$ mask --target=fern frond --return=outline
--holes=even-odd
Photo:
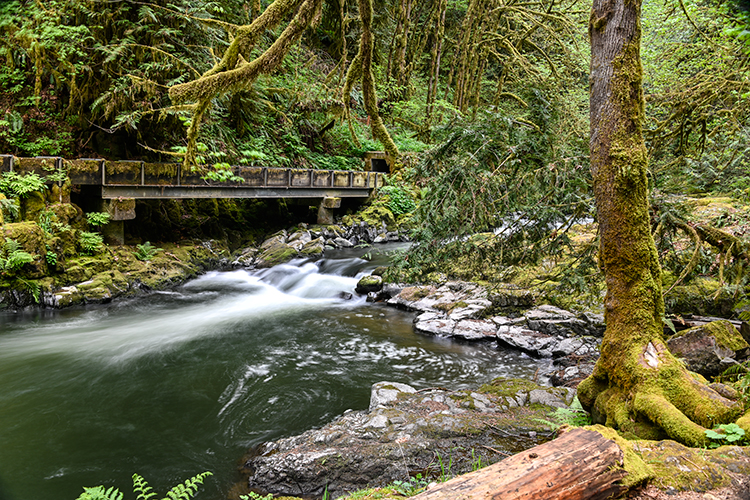
[[[172,488],[162,500],[188,500],[194,496],[198,489],[198,486],[202,484],[205,478],[212,475],[211,471],[206,471],[186,480],[183,484],[179,484]]]
[[[148,500],[156,495],[156,494],[148,483],[143,477],[136,473],[132,475],[133,483],[133,491],[138,494],[137,497],[138,500]]]
[[[96,487],[84,487],[84,492],[75,500],[122,500],[123,495],[116,487],[111,487],[105,491],[105,486],[101,485]]]
[[[41,290],[39,283],[33,281],[29,281],[22,278],[17,278],[15,282],[17,287],[22,287],[31,294],[35,302],[35,303],[39,303],[40,296]]]
[[[719,375],[714,379],[719,382],[736,380],[742,376],[750,372],[750,368],[741,363],[730,365],[727,369],[726,369]]]

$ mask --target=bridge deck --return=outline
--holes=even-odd
[[[200,174],[185,172],[179,164],[149,163],[138,161],[111,161],[99,159],[79,159],[69,160],[58,157],[19,158],[9,155],[0,155],[0,172],[11,171],[22,173],[34,172],[40,175],[48,175],[56,171],[66,172],[72,184],[101,186],[103,199],[130,198],[148,199],[169,198],[311,198],[332,197],[367,198],[372,190],[383,185],[383,173],[244,166],[232,166],[233,174],[242,178],[243,182],[220,182],[201,179]]]

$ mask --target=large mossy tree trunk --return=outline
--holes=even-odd
[[[580,384],[578,391],[582,404],[593,413],[595,420],[629,433],[648,438],[668,437],[689,445],[705,445],[704,430],[736,419],[741,413],[740,405],[724,398],[706,385],[696,380],[668,350],[663,337],[662,319],[664,312],[660,269],[657,253],[650,230],[647,193],[647,153],[642,134],[644,107],[640,53],[640,0],[594,0],[589,27],[591,46],[590,101],[591,135],[590,142],[591,164],[601,239],[599,262],[606,279],[605,317],[607,326],[601,349],[601,356],[592,375]],[[738,422],[750,430],[746,416]]]

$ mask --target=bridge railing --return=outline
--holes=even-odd
[[[307,191],[313,189],[358,190],[371,190],[383,186],[384,174],[379,172],[325,170],[265,167],[259,166],[232,166],[232,173],[243,180],[222,182],[203,179],[199,173],[184,171],[181,165],[172,163],[151,163],[140,161],[112,161],[100,159],[66,159],[59,157],[43,157],[25,158],[8,155],[0,155],[0,171],[12,171],[23,173],[35,172],[39,175],[48,175],[56,171],[65,172],[73,184],[77,185],[167,187],[204,188],[210,187],[232,189],[265,188],[289,190],[300,189]]]

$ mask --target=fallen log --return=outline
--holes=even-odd
[[[600,500],[619,497],[629,489],[620,482],[628,475],[622,468],[624,457],[623,450],[613,441],[594,431],[582,429],[573,429],[554,440],[532,448],[482,469],[449,480],[413,497],[416,500]]]

